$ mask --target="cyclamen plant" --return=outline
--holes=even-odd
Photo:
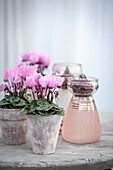
[[[32,92],[34,100],[23,109],[22,110],[23,112],[27,114],[31,114],[46,115],[57,114],[63,116],[64,114],[64,109],[58,106],[57,104],[53,103],[54,98],[55,99],[58,99],[59,94],[57,90],[57,88],[59,88],[61,87],[64,80],[64,78],[58,77],[57,77],[54,75],[48,75],[44,76],[39,73],[35,73],[35,74],[26,78],[26,84],[27,88],[32,90]]]
[[[42,73],[46,67],[47,69],[50,64],[51,60],[51,56],[47,54],[39,54],[35,52],[30,52],[32,51],[24,53],[22,55],[22,60],[17,62],[17,65],[15,66],[21,66],[25,64],[23,63],[26,63],[32,65],[37,65],[37,72],[40,73],[41,72]]]
[[[35,66],[31,66],[27,65],[29,66],[22,66],[14,68],[10,70],[5,70],[4,73],[4,78],[5,86],[3,83],[0,87],[0,91],[4,91],[5,92],[5,96],[4,97],[0,102],[0,106],[1,108],[14,109],[21,109],[23,113],[29,114],[48,115],[55,114],[64,115],[64,110],[58,106],[59,105],[53,103],[53,100],[58,98],[59,95],[57,89],[61,87],[64,80],[64,78],[62,77],[57,77],[54,75],[48,75],[44,76],[40,73],[37,73],[37,67]],[[29,92],[27,91],[32,91],[32,95],[27,93]]]
[[[5,70],[4,73],[4,78],[5,85],[3,84],[0,85],[0,92],[4,91],[5,92],[5,96],[4,97],[0,102],[0,106],[1,108],[10,109],[22,109],[24,105],[25,106],[32,101],[32,97],[26,93],[27,89],[25,85],[26,77],[31,75],[37,72],[37,67],[35,66],[31,66],[27,65],[29,66],[24,66],[13,68],[10,70]]]

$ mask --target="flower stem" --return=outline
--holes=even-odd
[[[15,96],[17,96],[17,87],[15,83]]]
[[[48,88],[46,86],[45,95],[46,96],[47,96],[47,92]]]
[[[49,103],[50,92],[51,94],[50,88],[47,96],[47,100]]]
[[[8,91],[10,95],[11,94],[12,94],[8,87],[6,87],[5,91]]]
[[[53,93],[51,91],[51,102],[53,102]]]
[[[37,99],[39,99],[39,94],[38,89],[39,88],[35,87],[37,96]]]
[[[35,101],[35,96],[33,91],[33,87],[32,90],[32,94]]]

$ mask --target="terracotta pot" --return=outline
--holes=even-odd
[[[0,109],[0,115],[1,125],[1,129],[2,133],[3,141],[5,144],[16,144],[14,145],[26,143],[26,141],[28,129],[27,116],[24,114],[18,109]]]
[[[29,115],[27,116],[28,120],[29,131],[30,133],[30,138],[33,152],[39,154],[50,154],[55,152],[56,145],[58,137],[59,130],[62,118],[62,116],[54,115],[46,116],[30,115]]]

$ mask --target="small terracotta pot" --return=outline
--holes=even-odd
[[[33,115],[29,115],[27,116],[28,120],[28,124],[30,132],[30,138],[33,152],[39,154],[50,154],[55,152],[57,140],[58,139],[58,135],[62,118],[62,116],[55,115],[45,116]]]
[[[18,109],[0,109],[0,115],[1,125],[1,129],[2,133],[3,141],[5,144],[12,144],[16,145],[26,143],[27,134],[28,130],[28,127],[27,116],[24,114]]]

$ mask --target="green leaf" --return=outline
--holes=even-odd
[[[38,114],[38,111],[37,111],[33,109],[31,110],[30,106],[26,106],[28,107],[23,108],[21,111],[26,114]]]
[[[10,104],[9,106],[8,104],[8,108],[11,109],[16,109],[15,106],[14,106]]]
[[[64,109],[58,106],[58,105],[51,102],[50,102],[53,107],[53,108],[51,109],[56,111],[56,115],[57,114],[61,116],[64,116],[65,114],[65,113]]]
[[[36,110],[37,105],[36,101],[33,101],[29,106],[30,111],[32,112]]]
[[[14,96],[13,96],[10,98],[10,102],[13,103],[17,103],[21,100],[20,99],[17,95],[16,97]]]
[[[7,105],[11,104],[9,103],[11,102],[7,101],[5,98],[0,101],[0,106]]]
[[[11,103],[15,103],[19,102],[20,98],[19,96],[15,96],[15,94],[11,95],[5,95],[6,102],[7,101],[9,101]]]
[[[37,113],[39,112],[35,110],[35,111],[32,112],[32,114],[36,115],[40,115]]]
[[[52,111],[53,110],[58,110],[56,111],[63,110],[65,109],[63,108],[58,106],[58,105],[51,102],[51,104],[53,107]]]
[[[0,108],[6,109],[10,109],[9,105],[3,105],[5,106],[0,106]]]
[[[40,105],[42,106],[37,106],[35,109],[38,111],[48,111],[53,107],[51,106],[44,106]]]
[[[26,106],[28,104],[22,99],[20,99],[18,103],[13,103],[12,102],[13,106],[18,106],[16,107],[21,106]]]
[[[44,116],[49,115],[55,114],[54,113],[54,111],[50,110],[46,112],[42,111],[38,111],[39,114],[43,116],[46,115]]]
[[[49,103],[46,101],[42,99],[38,99],[40,100],[34,101],[24,107],[21,111],[26,114],[31,114],[43,116],[49,115],[56,114],[63,116],[64,116],[64,109],[59,107],[59,106],[51,102],[52,103]]]
[[[27,103],[31,103],[33,100],[32,96],[29,94],[24,93],[23,98],[24,96],[24,100],[25,99],[29,102]]]
[[[13,93],[9,95],[5,95],[4,99],[0,101],[0,107],[4,108],[15,109],[21,109],[26,106],[28,105],[28,103],[25,99],[21,99],[19,95],[18,97],[15,93]]]
[[[36,110],[43,111],[49,111],[53,106],[46,101],[42,99],[40,99],[36,102],[37,104]]]
[[[65,111],[63,109],[57,112],[57,114],[61,116],[64,116],[65,115]]]
[[[30,109],[26,107],[27,108],[23,108],[21,111],[26,114],[30,113],[32,112],[29,112]]]
[[[7,100],[5,101],[10,101],[10,100],[12,96],[10,95],[5,95],[5,97],[3,97]]]
[[[61,108],[56,104],[51,102],[50,103],[54,108],[59,109]]]
[[[37,106],[37,105],[35,101],[34,101],[22,109],[22,112],[26,113],[30,113],[34,112]]]

